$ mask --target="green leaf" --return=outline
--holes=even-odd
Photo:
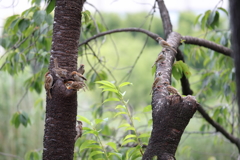
[[[25,37],[27,37],[31,34],[33,33],[35,26],[34,25],[30,25],[23,33]]]
[[[131,126],[129,127],[128,127],[125,129],[126,131],[131,130],[135,131],[135,128]]]
[[[52,12],[55,6],[55,4],[56,0],[50,0],[50,2],[46,8],[46,13],[48,14]]]
[[[133,119],[135,120],[140,121],[140,118],[136,116],[134,116]]]
[[[33,14],[33,18],[35,23],[39,26],[40,25],[44,22],[46,14],[46,11],[42,10],[39,10]]]
[[[126,136],[125,137],[123,140],[124,141],[131,138],[136,138],[136,135],[132,134],[130,134]]]
[[[140,138],[150,137],[150,134],[148,133],[144,133],[139,136],[137,137]]]
[[[180,80],[182,77],[182,73],[181,66],[179,65],[173,65],[172,69],[172,73],[173,77],[177,80]]]
[[[191,76],[191,73],[187,64],[182,62],[181,64],[182,70],[185,76],[188,78]]]
[[[206,25],[206,23],[210,13],[211,13],[211,10],[208,10],[208,12],[207,10],[201,20],[201,26],[202,30],[204,30]]]
[[[202,15],[201,13],[200,16],[199,14],[195,20],[194,25],[196,25],[197,24],[199,19]]]
[[[108,153],[109,157],[115,155],[116,156],[121,160],[122,160],[122,154],[120,153],[110,152]]]
[[[84,141],[80,147],[80,152],[85,149],[90,148],[92,147],[90,146],[94,144],[97,145],[99,144],[95,141],[93,140],[84,140]]]
[[[77,120],[83,121],[90,125],[92,125],[91,121],[86,118],[87,117],[81,116],[78,115],[79,119]]]
[[[156,71],[156,66],[155,64],[153,68],[152,66],[152,75],[154,75]]]
[[[18,26],[19,30],[22,32],[26,30],[29,26],[30,25],[30,21],[27,19],[23,19],[19,21]]]
[[[105,86],[108,86],[110,88],[116,89],[115,85],[112,83],[108,81],[96,81],[95,83],[101,84]]]
[[[216,13],[214,17],[214,21],[212,22],[211,27],[214,28],[219,26],[219,21],[220,15],[218,11],[216,11]]]
[[[94,151],[90,153],[89,158],[89,159],[93,156],[100,154],[104,154],[104,152],[102,151]]]
[[[11,123],[17,128],[18,128],[20,124],[19,116],[20,114],[21,113],[17,112],[12,116]]]
[[[148,121],[148,126],[152,126],[153,122],[152,118],[151,120],[150,118]]]
[[[125,124],[120,124],[122,125],[118,126],[118,128],[125,127],[130,127],[132,126],[128,123],[123,123]]]
[[[21,123],[26,127],[29,121],[29,117],[28,117],[27,113],[24,112],[19,115],[19,119],[20,123]]]
[[[88,23],[91,19],[91,15],[89,11],[87,10],[83,12],[82,13],[82,14],[84,18],[84,23]]]
[[[110,91],[108,92],[113,92],[119,94],[118,90],[116,89],[111,89],[113,88],[105,89],[107,88],[103,89],[103,92]]]
[[[126,109],[126,107],[122,105],[116,105],[118,106],[114,109],[122,109],[120,108],[125,109]]]
[[[4,25],[4,29],[8,30],[10,26],[13,21],[19,18],[19,17],[18,13],[17,15],[13,15],[7,18],[7,19]]]
[[[222,11],[228,16],[228,11],[221,7],[218,7],[218,9]]]
[[[207,26],[209,26],[213,23],[216,12],[215,11],[211,11],[210,15],[207,20]]]
[[[115,114],[114,117],[114,118],[120,115],[124,114],[128,115],[127,114],[126,112],[119,112]]]
[[[125,141],[120,145],[122,146],[129,143],[136,143],[136,140],[134,139],[129,139]]]
[[[83,135],[92,134],[96,136],[98,136],[99,133],[97,131],[93,130],[87,130],[89,131],[85,131],[83,134]]]
[[[110,101],[121,101],[117,98],[109,98],[105,100],[104,101],[103,103]]]
[[[112,142],[108,142],[107,145],[114,149],[115,152],[118,152],[116,143]]]
[[[96,125],[104,121],[103,119],[95,119],[95,123]]]
[[[25,160],[39,160],[40,159],[39,154],[35,151],[28,151],[25,155],[25,157],[24,155]]]
[[[124,82],[120,84],[119,87],[120,88],[127,85],[132,85],[132,83],[128,82]]]
[[[152,106],[151,105],[147,105],[149,106],[144,107],[143,112],[147,112],[152,111]]]

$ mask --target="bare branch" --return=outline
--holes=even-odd
[[[111,30],[97,34],[81,43],[78,45],[79,47],[83,45],[84,44],[86,44],[92,40],[93,40],[99,37],[114,33],[121,32],[139,32],[143,33],[147,35],[156,41],[156,38],[160,36],[156,34],[147,30],[139,28],[124,28],[122,29],[117,29]]]
[[[160,10],[160,14],[163,24],[164,31],[165,35],[165,39],[167,39],[168,35],[172,32],[172,26],[169,14],[167,9],[163,0],[155,0],[158,2],[159,10]]]
[[[183,42],[187,44],[192,44],[201,46],[211,49],[215,51],[223,54],[230,57],[232,53],[232,50],[228,48],[223,46],[207,40],[194,37],[188,36],[182,36],[182,39],[186,41]]]
[[[211,118],[201,105],[198,105],[197,109],[206,121],[212,125],[216,130],[217,131],[223,134],[225,137],[226,138],[230,141],[236,145],[240,153],[240,139],[230,134],[221,126]]]
[[[190,84],[188,80],[184,74],[183,75],[181,79],[180,78],[182,89],[182,94],[185,95],[192,95],[193,93],[192,89],[190,88]],[[176,55],[176,59],[177,61],[182,60],[184,62],[185,62],[183,54],[181,50],[179,49],[177,50],[178,54]]]

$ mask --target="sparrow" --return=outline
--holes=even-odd
[[[173,48],[173,47],[160,37],[157,37],[156,39],[160,45],[164,48],[172,50],[176,53],[178,52]]]
[[[87,80],[82,74],[75,71],[74,70],[71,74],[71,75],[75,81],[82,82],[85,87],[88,88],[86,84],[85,83],[86,79]]]
[[[166,55],[164,50],[162,53],[161,51],[161,53],[158,57],[155,62],[152,66],[153,69],[153,66],[157,64],[158,62],[162,63],[166,58]]]
[[[65,69],[59,68],[58,65],[57,58],[54,58],[54,68],[52,69],[55,73],[55,74],[58,78],[62,79],[62,77],[65,78],[67,77],[67,70]]]
[[[84,82],[72,81],[69,81],[65,82],[65,85],[67,89],[73,89],[79,91],[79,89],[83,89],[85,92],[84,87],[86,86],[82,83]]]
[[[53,81],[53,78],[51,74],[49,73],[51,72],[47,72],[45,75],[45,85],[44,86],[47,93],[47,97],[50,99],[52,99],[52,95],[51,97],[50,89],[52,88]]]
[[[84,63],[83,65],[82,63],[77,71],[79,73],[83,75],[85,71],[84,67]]]
[[[177,91],[178,90],[173,87],[167,82],[165,82],[164,85],[167,86],[167,90],[169,93],[181,96],[179,92]]]
[[[151,95],[154,89],[157,85],[158,83],[161,79],[162,78],[158,77],[161,76],[161,72],[158,73],[159,76],[157,77],[156,77],[152,86],[152,91],[151,89],[150,95]]]
[[[83,82],[87,80],[82,74],[75,71],[74,70],[71,74],[71,75],[75,81],[78,81]]]
[[[82,136],[82,122],[81,121],[77,121],[78,124],[76,126],[76,130],[77,134],[74,140],[76,141],[78,138]]]

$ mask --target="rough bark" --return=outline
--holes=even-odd
[[[51,53],[49,70],[53,76],[54,80],[54,87],[51,89],[52,99],[47,99],[46,110],[45,129],[43,147],[44,145],[43,154],[43,160],[51,160],[55,159],[62,160],[69,160],[73,159],[74,147],[74,139],[76,134],[75,127],[76,123],[77,105],[77,93],[72,90],[67,90],[62,80],[58,79],[54,74],[52,70],[54,66],[53,62],[53,58],[58,58],[58,63],[60,68],[67,69],[69,73],[77,69],[77,62],[78,44],[80,35],[81,17],[81,13],[84,1],[85,0],[57,0],[55,10],[53,32],[52,46]]]
[[[170,33],[171,33],[173,29],[172,28],[171,20],[167,9],[163,0],[156,0],[158,4],[159,8],[160,15],[163,23],[162,23],[163,25],[165,36],[164,35],[165,39],[166,39]],[[190,87],[190,84],[188,80],[184,74],[183,77],[180,79],[182,88],[182,94],[185,95],[192,95],[193,93],[193,92]],[[182,60],[184,62],[185,62],[184,59],[183,54],[180,49],[177,50],[178,54],[176,56],[177,61]]]
[[[230,22],[232,33],[232,45],[233,53],[232,55],[234,59],[235,65],[236,78],[237,90],[238,109],[239,114],[238,117],[239,117],[238,122],[240,122],[240,68],[239,64],[240,60],[240,18],[239,20],[240,14],[240,9],[239,11],[240,1],[238,0],[230,0]],[[240,128],[239,126],[239,130],[240,132]]]
[[[176,159],[174,157],[177,147],[185,128],[196,111],[197,105],[195,98],[191,96],[188,96],[183,98],[179,96],[175,95],[170,96],[166,89],[166,87],[162,84],[165,82],[171,82],[171,76],[172,66],[176,56],[176,53],[172,51],[167,51],[166,55],[167,55],[166,59],[164,64],[158,63],[157,68],[157,72],[155,73],[161,72],[161,80],[159,84],[158,83],[153,92],[152,101],[152,110],[153,124],[153,128],[149,142],[149,143],[145,152],[142,159],[145,160],[151,160],[154,156],[158,156],[158,160],[167,160]],[[176,48],[178,47],[180,41],[181,35],[177,33],[173,32],[170,34],[167,42]],[[155,75],[158,76],[158,74]]]

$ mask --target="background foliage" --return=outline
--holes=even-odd
[[[90,43],[91,48],[87,46],[79,47],[79,63],[85,64],[87,72],[88,84],[90,91],[78,93],[78,118],[84,122],[84,133],[82,138],[78,139],[75,145],[75,159],[85,159],[95,159],[99,158],[112,159],[135,159],[142,156],[140,145],[147,145],[151,130],[151,96],[149,95],[154,78],[152,74],[151,67],[161,48],[156,42],[139,33],[117,33],[110,36],[105,36]],[[0,159],[41,159],[43,130],[44,132],[45,93],[43,89],[43,75],[47,70],[50,54],[53,18],[52,9],[52,3],[43,9],[40,6],[40,1],[32,1],[32,7],[21,14],[8,17],[5,22],[0,44],[5,50],[0,60],[0,78],[1,84],[0,108],[2,120],[0,127],[0,140],[2,144],[0,148]],[[232,59],[207,49],[183,44],[180,48],[184,51],[185,60],[191,75],[189,79],[198,102],[202,104],[211,116],[215,120],[231,133],[238,135],[237,124],[235,73]],[[176,159],[206,159],[213,160],[236,159],[238,152],[234,145],[217,133],[197,112],[186,129],[182,138],[176,154]],[[227,22],[229,12],[218,6],[199,15],[189,12],[180,12],[176,31],[184,35],[189,35],[207,39],[226,46],[230,48],[230,33]],[[111,29],[131,27],[141,27],[163,36],[161,20],[153,10],[148,13],[136,13],[121,15],[110,13],[90,13],[86,10],[83,14],[81,42],[97,33]],[[175,73],[173,80],[173,85],[180,91],[179,73]],[[180,62],[176,62],[174,67],[186,65]]]

